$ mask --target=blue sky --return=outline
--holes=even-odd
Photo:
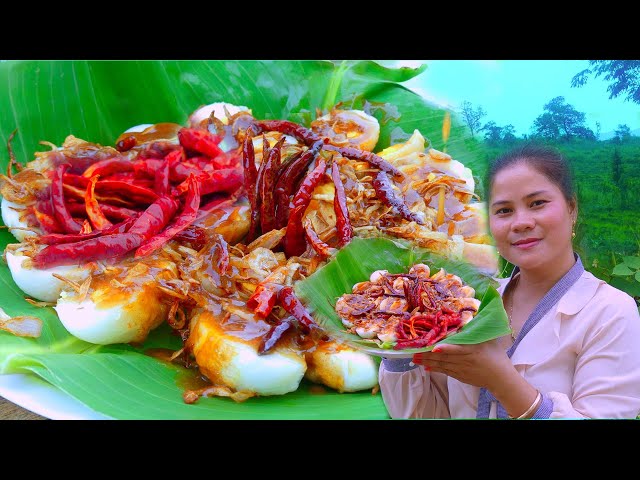
[[[584,60],[401,60],[398,65],[416,66],[425,62],[429,67],[420,75],[404,84],[428,99],[457,110],[463,101],[469,101],[475,106],[482,106],[487,113],[482,122],[494,121],[498,126],[513,125],[518,136],[529,133],[535,118],[542,114],[544,105],[557,96],[564,96],[567,103],[586,114],[586,125],[596,132],[596,122],[600,122],[602,134],[615,130],[619,124],[627,124],[632,131],[640,128],[640,105],[620,98],[610,99],[607,90],[608,82],[591,76],[585,86],[578,88],[571,87],[571,80],[574,75],[588,67],[588,61]]]

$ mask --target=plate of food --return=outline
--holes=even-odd
[[[84,418],[147,419],[388,419],[377,385],[378,353],[388,345],[362,345],[347,340],[312,299],[323,298],[333,309],[340,295],[351,294],[354,283],[367,281],[377,269],[398,275],[421,263],[445,269],[472,287],[478,314],[462,328],[437,341],[480,341],[501,331],[497,294],[486,281],[497,269],[497,257],[487,235],[482,204],[471,168],[475,159],[455,118],[399,85],[425,69],[385,69],[374,62],[209,62],[1,62],[0,78],[13,89],[0,102],[2,133],[7,145],[0,182],[3,222],[0,309],[0,375],[21,375],[36,381],[6,383],[2,395],[46,413],[46,406],[21,402],[31,393],[47,404],[42,382],[94,413]],[[66,98],[64,116],[41,98]],[[336,289],[329,292],[319,279],[327,277]],[[345,273],[354,269],[354,259],[361,259],[356,277]],[[154,89],[138,81],[144,76]]]
[[[416,353],[430,351],[439,343],[472,344],[490,340],[510,333],[508,320],[500,297],[496,290],[497,282],[467,262],[447,258],[405,240],[380,237],[355,239],[326,265],[296,286],[297,292],[322,327],[357,349],[379,357],[398,358],[410,358]]]

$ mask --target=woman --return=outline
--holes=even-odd
[[[476,345],[439,345],[431,352],[414,355],[413,359],[383,359],[379,370],[379,382],[386,407],[393,418],[635,418],[640,411],[640,317],[634,298],[587,273],[571,245],[578,211],[569,170],[560,155],[549,148],[527,146],[501,156],[489,169],[487,182],[490,230],[500,254],[515,267],[510,279],[501,279],[499,289],[514,334]]]

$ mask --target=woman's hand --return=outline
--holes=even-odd
[[[424,366],[428,371],[444,373],[464,383],[491,390],[507,376],[514,374],[518,375],[504,349],[500,344],[497,338],[483,343],[471,345],[464,345],[442,344],[435,347],[431,352],[420,353],[413,355],[413,362]]]

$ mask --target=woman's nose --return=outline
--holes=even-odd
[[[520,231],[528,229],[532,229],[535,225],[535,220],[533,215],[529,212],[525,210],[521,210],[515,212],[513,219],[512,226],[511,226],[514,231]]]

